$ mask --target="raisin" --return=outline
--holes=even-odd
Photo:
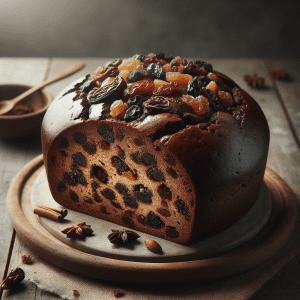
[[[203,88],[209,83],[209,79],[205,76],[197,76],[190,80],[187,87],[187,93],[195,98],[200,95],[201,95]]]
[[[65,191],[66,190],[66,186],[64,182],[63,181],[59,181],[61,182],[58,182],[58,191],[61,192]]]
[[[129,194],[125,194],[123,197],[125,205],[133,208],[137,208],[138,206],[138,204],[135,198]]]
[[[145,55],[136,54],[131,58],[140,60],[140,62],[144,62],[143,61],[145,57]]]
[[[114,191],[108,188],[107,188],[102,191],[101,192],[103,196],[112,201],[113,200],[115,200],[115,195]]]
[[[168,153],[167,154],[165,160],[169,165],[174,166],[176,165],[176,162],[174,158]]]
[[[123,78],[118,76],[119,77],[116,77],[112,83],[105,85],[102,87],[93,89],[88,95],[88,100],[89,100],[91,104],[96,104],[101,102],[110,103],[117,99],[121,99],[123,95],[123,91],[126,89],[127,85]]]
[[[136,69],[134,70],[129,74],[127,78],[127,82],[130,83],[136,82],[144,79],[147,79],[149,76],[148,72],[145,70],[140,69]]]
[[[87,198],[85,199],[84,200],[85,203],[93,204],[93,200],[91,198]]]
[[[228,107],[232,106],[233,104],[233,102],[231,94],[228,92],[223,91],[219,90],[217,94],[218,96],[224,104]]]
[[[155,54],[155,57],[158,59],[164,59],[165,54],[163,52],[159,52],[161,53]]]
[[[106,142],[108,141],[103,140],[101,142],[100,140],[100,145],[101,149],[106,150],[110,150],[110,143]]]
[[[173,56],[168,56],[163,59],[168,63],[169,63],[173,60]]]
[[[107,64],[109,65],[106,66],[115,66],[115,67],[120,65],[122,63],[122,59],[115,59],[115,60]]]
[[[134,193],[135,195],[138,199],[139,200],[144,203],[150,204],[152,203],[152,199],[153,195],[149,188],[145,187],[141,184],[137,185],[135,187]]]
[[[72,158],[75,164],[80,165],[78,166],[86,167],[87,163],[86,165],[86,161],[85,158],[83,154],[79,152],[80,153],[77,153],[73,155],[72,154]]]
[[[173,168],[169,167],[167,169],[167,173],[172,177],[175,179],[177,179],[179,176]]]
[[[84,93],[88,94],[93,88],[97,87],[97,82],[92,80],[91,78],[90,80],[88,80],[85,82],[84,83],[80,88],[80,90]]]
[[[142,138],[138,137],[139,138],[134,138],[133,141],[135,145],[140,146],[144,145],[144,142]]]
[[[159,208],[158,210],[157,208],[157,212],[163,216],[168,217],[172,216],[171,215],[170,211],[167,209],[163,208]]]
[[[148,177],[153,180],[156,181],[160,182],[165,180],[164,174],[159,170],[156,168],[151,167],[151,168],[148,169],[147,172]]]
[[[113,165],[117,170],[120,175],[122,175],[123,172],[126,172],[131,171],[127,164],[120,158],[117,156],[113,156],[111,159],[111,161]]]
[[[138,152],[134,152],[130,154],[131,159],[135,162],[135,163],[140,164],[139,157],[140,153],[137,151]]]
[[[143,95],[147,96],[148,95],[152,95],[153,92],[155,88],[153,81],[154,80],[147,79],[149,80],[144,80],[138,81],[134,83],[128,84],[127,89],[124,90],[124,99],[127,100],[135,96],[136,95]]]
[[[99,81],[103,82],[107,77],[116,77],[119,73],[119,71],[118,66],[108,65],[103,71],[103,72],[95,77],[95,81]]]
[[[227,108],[224,103],[220,100],[216,94],[210,90],[206,88],[203,88],[202,91],[203,95],[208,99],[210,107],[216,111],[218,111],[227,112]]]
[[[118,182],[115,186],[115,187],[118,191],[120,194],[124,194],[128,192],[128,188],[125,184],[119,183]]]
[[[86,135],[80,132],[75,132],[73,135],[73,139],[77,144],[84,145],[82,144],[86,143],[87,139]]]
[[[72,190],[70,190],[69,193],[70,197],[73,202],[79,202],[79,198],[77,194]]]
[[[77,165],[73,164],[71,167],[72,170],[75,174],[76,181],[81,184],[85,186],[87,185],[85,178],[82,171],[77,168]]]
[[[96,202],[98,203],[102,202],[102,198],[95,192],[94,194],[93,192],[93,197]]]
[[[116,138],[118,141],[122,141],[124,139],[125,135],[120,129],[117,129],[115,134],[116,136]]]
[[[93,190],[96,191],[100,186],[98,182],[94,181],[91,183],[91,185]]]
[[[167,73],[166,74],[166,81],[171,82],[177,83],[179,87],[180,86],[183,87],[183,86],[187,86],[190,80],[194,79],[193,78],[192,76],[187,74],[183,74],[179,72],[169,72]]]
[[[147,219],[144,217],[146,216],[140,215],[137,217],[138,222],[142,224],[143,225],[147,225]]]
[[[99,166],[94,165],[91,169],[91,177],[95,177],[101,182],[107,184],[109,179],[108,178],[108,174],[105,169]]]
[[[165,80],[165,77],[166,75],[162,67],[159,65],[155,63],[150,63],[147,68],[147,72],[149,73],[152,78],[152,79],[156,79]]]
[[[171,226],[167,226],[166,229],[166,235],[171,238],[178,238],[179,234],[179,233],[176,229],[176,228]]]
[[[82,145],[83,149],[89,154],[91,154],[91,155],[96,153],[97,149],[95,145],[90,143],[86,143]]]
[[[112,199],[111,203],[113,206],[119,209],[122,209],[121,205],[117,202],[113,200]]]
[[[162,96],[154,96],[149,99],[150,100],[145,101],[143,105],[147,114],[158,114],[170,111],[171,109],[171,107],[169,101],[167,100]]]
[[[161,228],[162,222],[159,216],[154,213],[153,211],[150,211],[147,217],[147,222],[149,227],[159,229]]]
[[[128,107],[132,106],[133,105],[139,105],[141,106],[144,101],[145,103],[146,99],[146,98],[140,95],[138,95],[134,96],[135,97],[129,99],[127,102]]]
[[[139,105],[133,105],[129,108],[128,108],[124,117],[124,119],[126,122],[130,122],[139,118],[143,113],[143,107]]]
[[[178,211],[185,215],[185,218],[189,221],[190,219],[188,206],[186,206],[185,202],[183,200],[179,199],[175,202],[175,206],[176,206]]]
[[[112,117],[116,117],[120,118],[124,117],[125,114],[127,109],[128,105],[121,100],[115,100],[110,107],[110,114]]]
[[[65,137],[61,139],[58,146],[60,148],[64,148],[65,149],[69,147],[69,140],[68,142],[67,137],[66,139]]]
[[[128,59],[123,61],[122,62],[118,67],[119,71],[127,70],[132,71],[140,64],[140,60],[139,59],[131,58],[132,59]]]
[[[165,184],[161,184],[158,188],[158,192],[161,198],[165,200],[169,200],[168,201],[172,200],[172,193],[170,189],[171,188],[168,188]]]
[[[213,72],[213,68],[212,65],[200,60],[197,60],[193,62],[199,66],[199,67],[204,69],[209,72]]]
[[[98,132],[100,135],[101,136],[109,143],[114,143],[115,139],[113,131],[113,129],[106,125],[106,124],[99,126]]]
[[[181,95],[182,93],[177,82],[170,82],[170,83],[163,85],[153,91],[153,95],[159,95],[170,96]]]
[[[151,166],[156,167],[157,163],[156,157],[150,153],[148,152],[141,152],[139,155],[139,162],[143,164],[145,166]]]
[[[132,228],[136,226],[135,225],[134,221],[130,218],[124,216],[122,219],[123,222],[127,225]]]
[[[166,64],[163,66],[163,70],[166,72],[164,73],[168,72],[172,72],[172,68],[171,64]]]
[[[65,172],[64,177],[64,182],[69,185],[74,186],[76,185],[76,178],[73,173],[69,172]]]

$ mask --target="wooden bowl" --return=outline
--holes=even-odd
[[[53,99],[51,95],[48,91],[44,90],[40,90],[35,92],[17,104],[26,104],[33,108],[33,112],[25,114],[19,115],[15,115],[11,112],[4,115],[0,115],[0,138],[17,138],[26,136],[35,132],[41,129],[41,125],[43,117],[46,111]],[[0,101],[12,99],[16,97],[32,87],[27,85],[13,84],[5,84],[0,86]]]

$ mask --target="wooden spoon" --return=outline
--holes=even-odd
[[[25,92],[13,99],[0,101],[0,115],[7,113],[13,109],[16,104],[31,94],[39,90],[45,86],[53,82],[57,81],[70,75],[78,71],[84,67],[85,63],[82,62],[78,62],[67,68],[63,70],[49,79],[44,81],[38,85],[34,87],[31,88]]]

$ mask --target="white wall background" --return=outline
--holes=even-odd
[[[193,0],[187,1],[171,0],[108,0],[102,1],[88,0],[84,1],[76,0],[0,0],[0,56],[29,56],[48,57],[77,56],[107,57],[130,56],[137,53],[162,52],[190,57],[245,57],[300,58],[300,1],[296,0],[276,1],[267,0],[235,1],[218,0],[202,1]]]

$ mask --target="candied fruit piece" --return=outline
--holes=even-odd
[[[104,72],[106,68],[102,66],[100,66],[93,72],[92,77],[93,79],[97,78],[97,77],[103,73],[104,73]]]
[[[126,90],[125,88],[124,95],[124,99],[127,100],[130,98],[134,97],[136,95],[152,95],[153,92],[155,88],[154,84],[152,80],[142,80],[137,82],[129,84],[128,85]]]
[[[158,114],[166,112],[170,110],[171,108],[169,101],[167,100],[162,96],[153,96],[148,100],[143,103],[143,104],[146,110],[146,113],[153,114]]]
[[[171,62],[171,65],[174,66],[186,65],[188,63],[186,59],[182,59],[180,56],[176,56]]]
[[[116,77],[109,77],[105,79],[102,84],[102,87],[105,85],[112,83],[115,78]]]
[[[154,82],[155,89],[159,88],[160,87],[165,84],[168,84],[168,82],[163,80],[155,79]]]
[[[166,74],[166,81],[170,82],[174,82],[178,83],[179,86],[184,86],[188,85],[189,81],[194,78],[192,76],[187,74],[183,74],[179,72],[169,72],[167,73]]]
[[[205,87],[215,93],[217,93],[217,86],[216,82],[212,81],[206,86],[208,87]]]
[[[108,77],[116,77],[119,73],[118,67],[116,66],[109,66],[107,67],[106,67],[102,73],[96,76],[95,76],[94,80],[97,81],[104,82],[102,81]]]
[[[158,88],[153,91],[153,95],[174,95],[181,94],[181,91],[179,86],[177,82],[172,82],[165,84]]]
[[[171,64],[165,64],[163,67],[163,71],[166,72],[172,72],[172,68]]]
[[[194,101],[195,103],[195,98],[193,96],[187,95],[182,95],[182,101],[187,104],[191,106]]]
[[[137,176],[130,171],[127,171],[122,174],[128,179],[132,181],[136,181],[137,180]]]
[[[219,90],[217,94],[218,96],[224,104],[228,107],[232,106],[233,104],[233,100],[231,94],[228,92],[223,91]]]
[[[113,117],[124,117],[127,109],[128,105],[121,100],[117,100],[113,102],[110,108],[110,115]]]
[[[212,81],[216,81],[215,82],[219,80],[219,77],[214,73],[209,73],[208,75],[207,73],[207,78]]]
[[[194,111],[197,115],[202,115],[210,111],[208,99],[205,97],[201,95],[199,96],[198,96],[192,104],[193,105],[191,105]]]
[[[140,69],[136,69],[131,72],[130,73],[127,78],[127,82],[132,83],[143,80],[148,78],[149,76],[148,72],[145,70]]]
[[[184,66],[182,64],[178,66],[177,69],[178,72],[183,73],[184,69]]]
[[[135,68],[136,70],[137,65],[141,64],[139,59],[130,58],[132,59],[123,60],[123,61],[118,67],[119,72],[123,71],[124,70],[129,70],[130,72],[134,70]]]

